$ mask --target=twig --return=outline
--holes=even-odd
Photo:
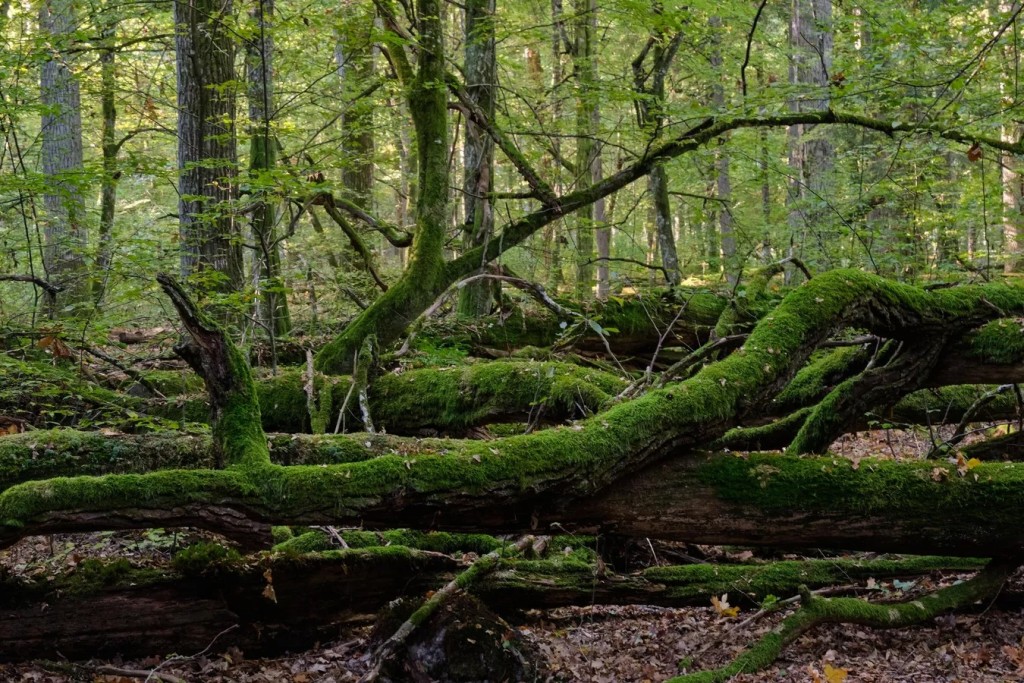
[[[972,403],[964,413],[953,434],[941,444],[935,445],[926,457],[929,459],[941,456],[958,444],[966,437],[966,428],[978,411],[993,400],[997,396],[1014,388],[1014,384],[1003,384],[992,390],[988,391]]]
[[[106,665],[90,665],[86,664],[57,662],[46,660],[38,660],[38,666],[51,671],[57,671],[73,675],[85,672],[92,674],[117,676],[142,679],[146,681],[154,680],[166,683],[188,683],[186,679],[153,670],[143,670],[131,669]]]
[[[166,399],[166,396],[159,391],[156,386],[146,378],[144,374],[127,366],[104,352],[87,345],[79,345],[79,348],[89,354],[114,366],[122,371],[132,379],[138,382],[156,397],[162,399]]]
[[[374,358],[376,350],[376,339],[375,335],[368,335],[364,341],[356,358],[353,375],[353,385],[356,389],[364,430],[371,434],[376,433],[370,411],[368,393],[369,376],[370,370],[374,363]]]

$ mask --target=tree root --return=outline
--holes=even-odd
[[[964,608],[976,602],[995,598],[1007,579],[1020,566],[1020,560],[994,559],[972,579],[934,592],[921,598],[895,604],[874,604],[855,598],[826,598],[815,596],[804,586],[801,591],[801,607],[729,664],[718,669],[688,674],[670,679],[670,683],[713,683],[727,680],[738,674],[762,670],[772,664],[778,657],[784,647],[812,628],[823,623],[853,623],[879,628],[899,628],[921,623],[949,611]]]

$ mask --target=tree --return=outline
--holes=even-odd
[[[831,0],[793,0],[790,21],[789,43],[792,51],[789,74],[791,85],[803,87],[789,105],[792,112],[826,111],[829,107],[830,97],[828,91],[833,49]],[[809,231],[817,231],[819,243],[828,243],[820,235],[829,220],[827,213],[821,206],[834,162],[834,149],[830,141],[815,131],[815,126],[806,124],[795,124],[789,128],[790,153],[789,164],[792,174],[788,199],[791,250],[800,253],[793,245],[804,246],[810,241]]]
[[[271,21],[274,9],[273,0],[259,0],[251,11],[255,35],[247,44],[246,57],[249,110],[250,144],[250,180],[253,185],[252,232],[258,247],[257,260],[261,274],[260,314],[272,336],[286,336],[291,328],[291,323],[281,266],[280,239],[276,228],[277,208],[267,186],[272,187],[277,155],[277,141],[271,130],[274,103],[273,39]]]
[[[71,70],[73,62],[69,49],[74,36],[76,22],[71,2],[60,0],[40,4],[39,26],[52,40],[56,49],[42,65],[40,79],[41,100],[44,107],[41,126],[43,172],[47,178],[47,192],[43,195],[46,212],[43,264],[48,276],[65,291],[61,296],[69,306],[82,301],[88,295],[89,283],[86,273],[87,230],[83,186],[83,160],[81,110],[79,85]]]
[[[243,268],[239,229],[233,209],[237,171],[236,143],[234,130],[235,108],[234,85],[234,45],[228,23],[232,16],[232,0],[175,0],[174,7],[178,115],[178,206],[181,248],[181,272],[185,276],[200,272],[210,279],[205,283],[220,292],[240,291],[243,287]]]
[[[822,202],[853,226],[875,205],[854,199],[851,166],[870,156],[853,131],[874,132],[914,159],[894,159],[892,176],[931,188],[950,179],[948,159],[917,168],[934,150],[1022,154],[1024,146],[947,114],[922,115],[915,103],[871,101],[858,92],[811,108],[785,106],[793,91],[764,80],[748,89],[746,64],[738,69],[744,98],[735,109],[708,100],[711,87],[734,73],[739,31],[724,31],[706,55],[687,49],[707,37],[707,22],[683,22],[675,5],[642,17],[593,1],[565,24],[535,28],[510,5],[513,28],[494,40],[504,85],[492,110],[473,95],[473,78],[457,76],[448,44],[451,10],[435,0],[406,4],[380,1],[383,80],[357,89],[370,106],[403,97],[415,138],[395,149],[402,133],[377,138],[373,179],[403,188],[393,173],[405,152],[416,154],[415,233],[402,274],[376,273],[381,291],[319,354],[315,364],[255,380],[245,355],[171,277],[159,278],[188,335],[177,351],[206,383],[208,399],[146,400],[82,385],[74,370],[0,356],[5,377],[22,380],[0,389],[0,413],[41,425],[80,418],[111,425],[104,433],[41,430],[0,440],[0,545],[36,532],[190,524],[216,531],[249,549],[307,550],[325,548],[324,534],[283,539],[272,523],[531,534],[556,528],[713,543],[1006,556],[969,581],[911,604],[878,610],[856,602],[824,602],[804,591],[804,606],[770,640],[707,681],[769,662],[784,641],[829,618],[905,624],[994,595],[1020,554],[1018,463],[980,462],[986,455],[1019,454],[1019,440],[997,439],[959,455],[965,425],[982,416],[1016,414],[1012,386],[966,391],[950,384],[1024,378],[1020,340],[1021,288],[999,283],[912,287],[852,268],[815,274],[800,262],[809,281],[776,295],[773,282],[791,263],[740,269],[743,277],[722,290],[679,286],[683,268],[675,268],[671,290],[624,294],[601,304],[562,301],[515,273],[530,237],[550,227],[548,244],[602,198],[617,196],[624,218],[617,250],[642,230],[629,224],[646,200],[638,183],[672,162],[674,196],[701,201],[704,179],[679,161],[713,144],[726,159],[737,235],[751,217],[770,225],[760,199],[787,185],[772,161],[786,157],[786,128],[814,129],[793,148],[830,138],[835,179],[793,211]],[[262,40],[250,59],[251,141],[249,194],[202,199],[201,224],[249,214],[267,230],[274,187],[288,196],[288,252],[315,264],[319,235],[304,234],[303,218],[323,208],[370,265],[369,229],[394,244],[405,239],[382,211],[331,185],[343,173],[335,121],[349,103],[336,104],[334,21],[282,13],[299,31],[276,30],[273,65],[296,79],[278,78],[280,105],[271,107],[269,43]],[[375,554],[321,555],[307,565],[269,558],[256,569],[224,549],[190,550],[165,590],[194,598],[196,576],[215,574],[224,598],[202,603],[197,620],[214,625],[222,609],[281,588],[283,606],[272,615],[256,607],[248,616],[294,625],[295,613],[282,594],[308,577],[337,580],[357,557],[363,597],[330,595],[315,619],[335,620],[339,603],[374,606],[413,570],[455,587],[508,587],[492,569],[533,545],[478,537],[470,550],[482,559],[465,572],[421,535],[410,534]],[[607,18],[601,69],[627,68],[644,40],[630,96],[576,64],[590,90],[567,121],[549,121],[560,83],[545,84],[538,60],[518,58],[521,45],[568,45],[568,25],[585,38],[597,10]],[[956,425],[923,462],[819,457],[837,437],[879,417],[916,423]],[[496,152],[488,184],[478,175],[473,196],[497,206],[493,238],[460,248],[451,191],[458,175],[455,116]],[[595,557],[573,551],[573,561],[534,566],[526,587],[541,605],[560,599],[551,582],[584,573],[589,584],[626,601],[649,596],[654,577],[605,578]],[[433,320],[455,286],[491,280],[518,288],[551,313],[510,306],[469,323]],[[998,191],[979,164],[960,188],[971,211],[943,211],[943,218],[981,216]],[[565,135],[580,148],[618,145],[622,166],[599,178],[588,153],[570,162],[551,141]],[[209,434],[119,434],[197,415],[209,407]],[[207,150],[182,172],[217,170],[203,189],[222,189],[233,171],[222,150]],[[417,368],[422,359],[481,348],[502,360]],[[311,163],[311,178],[256,182],[272,165],[271,131],[280,134],[282,178]],[[333,422],[368,429],[359,435],[272,436],[263,429],[284,426],[324,431]],[[853,256],[854,248],[821,232],[822,244],[803,245],[820,262]],[[177,8],[198,39],[207,40],[224,17]],[[62,408],[47,416],[25,392],[39,386],[55,388]],[[605,369],[533,348],[557,342]],[[231,92],[227,79],[190,90],[202,100]],[[604,131],[637,104],[644,125]],[[659,190],[663,238],[670,239],[667,182]],[[808,86],[812,101],[839,85],[835,75]],[[753,6],[742,6],[748,44],[758,40]],[[979,56],[976,82],[990,100],[992,76]],[[911,231],[938,249],[937,231],[923,220]],[[592,596],[576,580],[561,594],[566,601]],[[779,17],[770,13],[759,29],[781,39]],[[757,447],[786,449],[782,455],[720,452]],[[784,51],[766,49],[763,69],[777,68]],[[799,154],[805,188],[820,180]],[[428,611],[452,591],[444,587],[420,607]],[[899,53],[882,71],[908,68]],[[416,337],[388,357],[407,330]],[[31,337],[60,350],[51,333]],[[9,287],[36,279],[3,275]],[[314,638],[323,631],[309,626],[295,638]],[[127,368],[160,391],[154,376]],[[992,39],[973,37],[981,56]],[[4,224],[6,260],[14,232]],[[464,536],[444,551],[468,550]],[[980,35],[989,24],[970,15]],[[503,269],[480,269],[501,257]],[[942,64],[946,76],[965,66]],[[594,124],[598,101],[605,125]],[[702,597],[722,584],[703,584]],[[255,642],[247,630],[236,643]]]
[[[480,125],[468,119],[465,132],[463,189],[465,210],[463,246],[468,249],[484,245],[493,237],[494,217],[491,195],[494,189],[494,141]],[[494,20],[495,0],[471,0],[465,7],[465,52],[464,69],[467,94],[474,105],[487,120],[494,121],[497,84],[497,69]],[[487,314],[491,309],[493,289],[488,283],[480,282],[466,286],[459,295],[459,315],[470,317]]]

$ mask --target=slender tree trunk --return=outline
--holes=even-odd
[[[179,216],[182,275],[202,274],[213,277],[203,283],[219,291],[239,291],[244,287],[243,262],[238,226],[230,209],[237,172],[234,81],[234,47],[228,22],[232,13],[232,0],[175,0],[174,9],[177,78],[178,124]]]
[[[665,121],[664,110],[666,96],[665,80],[679,44],[680,34],[672,36],[664,29],[658,29],[651,37],[651,42],[633,63],[634,89],[638,96],[637,106],[638,120],[641,127],[647,127],[654,138],[659,138]],[[668,190],[668,175],[663,163],[654,166],[648,178],[648,186],[652,199],[654,233],[668,285],[675,286],[680,282],[679,265]],[[653,262],[652,235],[648,234],[648,263]],[[652,10],[659,15],[663,12],[662,3],[653,3]],[[649,74],[645,70],[644,61],[650,56]]]
[[[116,36],[116,20],[112,17],[106,17],[100,35],[101,47],[100,57],[102,131],[101,135],[103,172],[101,183],[101,206],[98,234],[98,245],[92,279],[92,292],[94,301],[100,305],[108,282],[113,250],[113,230],[117,199],[117,187],[120,174],[117,168],[118,146],[116,138],[117,113],[115,100],[116,86],[116,51],[114,47]],[[108,13],[114,10],[110,7],[106,7]]]
[[[1003,252],[1005,259],[1005,272],[1013,272],[1019,269],[1020,248],[1018,238],[1022,224],[1024,224],[1024,178],[1021,177],[1019,160],[1011,154],[1001,154]],[[1015,140],[1019,138],[1022,128],[1018,124],[1004,127],[1004,139]]]
[[[829,105],[828,79],[832,64],[832,11],[831,0],[792,0],[789,37],[791,51],[790,72],[790,83],[801,90],[790,102],[790,110],[796,112],[826,110]],[[789,163],[792,175],[788,200],[792,250],[800,252],[805,248],[809,230],[814,230],[820,238],[828,222],[825,211],[820,209],[821,198],[827,190],[835,155],[831,141],[813,135],[814,125],[794,125],[789,128]],[[827,244],[827,240],[821,239],[819,244]]]
[[[249,109],[250,143],[250,180],[253,188],[252,232],[259,249],[257,256],[260,271],[259,300],[260,315],[272,337],[287,335],[292,328],[281,265],[280,247],[276,228],[277,210],[272,193],[268,191],[274,183],[271,173],[276,165],[277,143],[271,129],[274,104],[274,71],[273,67],[274,45],[270,26],[274,12],[274,0],[257,0],[250,13],[255,35],[246,45],[246,62]]]
[[[85,252],[87,245],[83,183],[83,150],[79,84],[71,72],[75,54],[67,49],[77,26],[71,0],[46,0],[40,6],[40,27],[53,46],[53,54],[41,65],[40,96],[44,111],[41,122],[42,166],[48,189],[44,195],[45,211],[43,261],[47,276],[53,283],[64,287],[54,314],[86,298],[89,291],[89,282],[86,272]]]
[[[492,237],[494,226],[493,207],[491,197],[494,187],[494,141],[477,123],[467,119],[465,123],[463,186],[465,217],[463,228],[463,246],[470,248],[486,244]],[[464,69],[467,91],[471,100],[490,121],[494,119],[497,72],[494,22],[495,0],[468,0],[465,5],[465,58]],[[469,318],[488,314],[496,292],[492,283],[482,281],[467,285],[459,292],[458,315]]]
[[[947,152],[945,156],[947,169],[947,183],[946,190],[940,194],[941,202],[936,202],[940,213],[942,222],[938,229],[939,233],[937,237],[937,263],[940,267],[944,266],[949,267],[954,266],[959,250],[959,229],[954,218],[953,210],[958,203],[960,196],[958,162],[957,155],[952,152]]]
[[[348,198],[362,208],[370,210],[372,202],[373,178],[374,171],[373,100],[369,97],[355,98],[370,84],[374,71],[372,33],[374,18],[370,3],[342,3],[342,21],[335,49],[336,66],[343,88],[346,104],[342,118],[342,151],[344,159],[342,166],[342,185]]]
[[[730,160],[725,148],[726,139],[722,138],[716,151],[715,165],[716,181],[716,195],[720,202],[718,217],[722,263],[728,282],[734,285],[738,280],[742,264],[736,263],[736,242],[733,225],[733,218],[730,208],[731,196]],[[722,22],[721,17],[712,16],[709,21],[712,32],[712,49],[710,61],[715,77],[712,89],[712,105],[716,115],[722,115],[725,110],[725,91],[722,82],[722,67],[721,42]]]
[[[576,169],[577,180],[576,187],[582,189],[592,186],[595,180],[594,172],[599,166],[600,149],[595,137],[599,115],[596,87],[597,82],[596,61],[596,29],[597,7],[596,0],[577,0],[574,24],[574,36],[573,67],[577,90],[576,130],[577,138]],[[576,211],[576,245],[577,257],[576,280],[576,296],[582,300],[591,297],[595,269],[593,264],[596,220],[595,205],[591,204]]]

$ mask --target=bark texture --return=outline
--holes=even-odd
[[[209,290],[238,291],[243,287],[242,257],[238,226],[231,208],[237,173],[234,82],[234,45],[229,25],[233,0],[174,0],[178,117],[179,224],[182,277],[202,272]]]
[[[48,278],[55,284],[63,288],[53,313],[57,313],[65,307],[82,301],[88,294],[89,282],[86,271],[87,227],[85,217],[81,110],[79,82],[72,72],[75,61],[71,48],[77,26],[72,0],[48,0],[40,5],[40,27],[52,44],[53,54],[42,65],[40,75],[40,99],[43,106],[41,125],[42,167],[48,188],[43,197],[46,214],[44,229],[43,262]]]

